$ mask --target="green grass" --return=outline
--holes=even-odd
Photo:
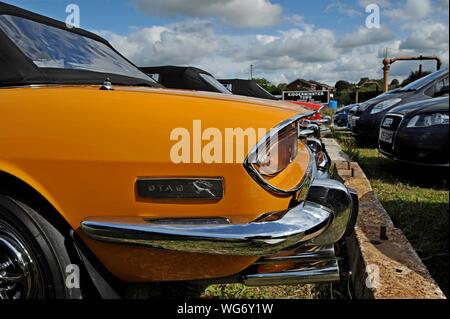
[[[377,196],[391,217],[395,225],[402,230],[426,265],[432,275],[446,295],[449,296],[448,280],[449,272],[449,203],[448,170],[439,170],[413,166],[397,163],[383,156],[375,149],[368,149],[357,145],[353,138],[345,134],[335,133],[338,140],[342,146],[344,151],[348,153],[353,160],[358,162],[370,181]]]
[[[230,284],[226,285],[214,285],[207,288],[201,298],[212,299],[318,299],[318,293],[314,287],[314,285],[281,286],[265,287],[248,287],[238,284]]]

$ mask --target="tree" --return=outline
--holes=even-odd
[[[416,71],[415,72],[411,72],[409,76],[401,83],[402,88],[403,87],[417,80],[430,74],[432,73],[428,71],[421,71],[423,72]]]
[[[364,78],[361,78],[358,84],[360,86],[366,82],[370,81],[371,80],[367,77],[362,77]]]
[[[271,82],[264,78],[257,78],[259,79],[255,79],[256,83],[269,92],[273,85]]]
[[[271,94],[276,95],[281,95],[283,91],[286,91],[287,87],[287,83],[281,83],[276,86],[274,91],[270,92]]]
[[[338,80],[340,81],[336,82],[335,87],[336,91],[343,91],[350,90],[352,88],[352,84],[349,82],[342,80]]]
[[[400,83],[398,79],[393,79],[391,82],[390,86],[393,90],[393,88],[398,88],[400,85]]]

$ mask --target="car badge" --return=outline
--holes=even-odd
[[[383,126],[388,128],[391,127],[392,123],[393,125],[394,120],[391,118],[386,118],[383,123]]]
[[[223,198],[224,192],[224,182],[223,178],[140,178],[136,183],[136,187],[139,198],[162,199],[186,199],[219,200]]]

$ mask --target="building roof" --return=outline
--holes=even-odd
[[[316,85],[314,84],[309,81],[303,79],[297,78],[299,79],[296,79],[288,84],[287,85],[288,87],[292,85],[296,82],[298,82],[298,81],[306,84],[312,86]]]
[[[335,88],[326,84],[321,83],[317,81],[311,80],[307,80],[299,78],[295,80],[289,83],[287,86],[288,87],[292,85],[296,82],[301,82],[309,86],[313,86],[311,87],[317,86],[321,86],[328,89],[328,90],[332,90]]]
[[[334,89],[335,88],[331,86],[323,83],[312,80],[309,80],[309,82],[314,84],[319,85],[326,88],[330,89]]]

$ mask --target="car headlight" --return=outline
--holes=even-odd
[[[265,176],[272,176],[281,172],[285,169],[294,161],[298,154],[298,130],[297,123],[295,123],[290,125],[277,134],[273,134],[257,151],[256,160],[254,164],[261,174]]]
[[[386,109],[391,107],[401,102],[403,100],[400,98],[393,98],[395,99],[390,99],[382,102],[374,106],[371,112],[371,114],[375,114],[381,112]]]
[[[421,127],[428,127],[438,125],[448,125],[449,123],[449,114],[447,113],[433,113],[435,114],[430,114],[418,115],[414,116],[409,122],[407,126],[408,128]]]
[[[249,174],[264,188],[270,192],[283,196],[290,196],[297,193],[311,181],[314,176],[316,167],[314,162],[315,158],[311,151],[306,144],[307,139],[304,131],[313,133],[313,131],[305,130],[303,121],[315,113],[305,113],[290,119],[282,123],[268,133],[250,152],[244,163],[244,166]],[[293,164],[299,161],[298,157],[301,152],[303,152],[302,145],[309,151],[310,155],[308,168],[296,185],[289,183],[279,182],[285,180],[281,173],[290,169],[289,174],[295,171],[300,173],[298,164]]]

